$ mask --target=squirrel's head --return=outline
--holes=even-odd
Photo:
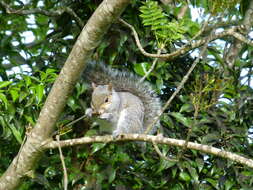
[[[92,95],[92,99],[91,106],[94,112],[100,115],[107,111],[110,106],[112,102],[113,94],[115,92],[111,84],[107,85],[98,85],[94,83],[92,83],[93,92]]]

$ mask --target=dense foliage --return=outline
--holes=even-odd
[[[68,55],[82,28],[101,1],[81,0],[71,1],[39,0],[21,1],[7,0],[0,4],[0,148],[0,174],[4,173],[21,146],[27,130],[34,125],[52,84]],[[244,155],[249,158],[253,158],[252,129],[253,120],[252,59],[252,48],[245,43],[236,57],[236,61],[233,67],[229,67],[223,56],[227,55],[228,44],[236,43],[232,37],[226,37],[209,43],[206,53],[200,61],[182,90],[162,116],[161,120],[164,136],[206,144],[229,151]],[[179,160],[175,161],[164,160],[156,153],[152,145],[148,144],[144,152],[136,143],[129,143],[106,144],[100,143],[64,148],[63,152],[68,171],[70,189],[113,189],[122,186],[132,189],[251,189],[253,185],[253,170],[245,166],[211,155],[207,155],[194,150],[158,145],[164,155]],[[159,50],[163,53],[170,53],[183,46],[199,32],[202,24],[210,15],[210,19],[205,31],[196,40],[204,38],[216,27],[224,29],[243,20],[250,2],[246,0],[232,0],[220,1],[194,0],[190,1],[191,5],[187,5],[185,1],[138,1],[134,0],[127,8],[121,17],[134,26],[146,51],[155,53]],[[92,59],[98,61],[102,61],[117,68],[126,69],[143,77],[151,66],[154,59],[145,56],[139,51],[129,28],[116,21],[93,54]],[[100,134],[97,128],[84,119],[66,128],[66,124],[82,116],[89,105],[90,97],[90,92],[87,84],[80,80],[68,102],[64,112],[57,124],[62,139],[66,139]],[[163,103],[167,101],[198,55],[199,50],[193,50],[172,60],[158,59],[156,67],[146,79],[153,84]],[[49,150],[39,162],[36,172],[32,180],[26,180],[19,190],[36,189],[62,189],[62,167],[57,150]],[[189,6],[182,18],[176,17],[185,6]],[[193,19],[196,9],[201,18]],[[29,14],[28,10],[36,10]]]

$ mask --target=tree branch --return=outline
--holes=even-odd
[[[58,8],[58,10],[51,11],[45,10],[39,8],[31,9],[27,10],[23,8],[18,10],[11,8],[9,5],[2,1],[0,1],[0,5],[5,8],[6,12],[9,14],[25,15],[36,14],[41,14],[46,16],[55,17],[62,15],[65,11],[66,12],[73,17],[77,24],[80,28],[83,28],[84,24],[83,22],[78,16],[71,8],[67,7]]]
[[[233,36],[237,39],[232,43],[227,52],[228,52],[224,57],[227,64],[230,69],[231,69],[234,67],[235,61],[237,57],[243,46],[243,44],[242,42],[246,43],[250,45],[252,46],[252,42],[249,44],[248,41],[249,40],[241,40],[241,36],[242,38],[246,38],[242,35],[240,35],[234,34]],[[245,27],[241,27],[244,31],[244,35],[247,35],[251,28],[253,21],[253,1],[250,1],[250,4],[247,11],[246,12],[241,25]]]
[[[145,51],[141,44],[137,33],[133,26],[129,24],[125,21],[123,19],[119,19],[119,21],[132,30],[138,49],[140,50],[142,54],[148,57],[157,58],[161,58],[165,59],[170,60],[176,57],[184,54],[191,50],[192,50],[199,47],[203,45],[208,41],[210,42],[215,40],[218,39],[222,38],[226,36],[233,36],[239,40],[243,40],[243,42],[244,42],[252,46],[253,46],[253,41],[251,40],[249,40],[242,35],[240,35],[234,31],[237,31],[235,30],[241,27],[236,27],[230,28],[221,32],[217,33],[210,34],[210,35],[200,40],[197,40],[194,42],[187,43],[187,44],[173,52],[168,54],[155,54],[149,53]]]
[[[64,176],[64,181],[63,179],[64,183],[64,190],[67,190],[68,188],[68,178],[67,171],[65,163],[63,154],[61,148],[60,143],[59,145],[60,140],[60,136],[58,135],[56,135],[56,139],[58,144],[58,148],[60,156],[60,159],[62,164]]]
[[[206,33],[207,33],[215,29],[222,28],[226,28],[234,26],[238,26],[238,20],[234,20],[236,21],[221,21],[214,24],[211,24],[206,27],[204,31]]]
[[[55,17],[56,16],[60,16],[62,13],[63,12],[62,9],[55,11],[49,11],[38,8],[27,10],[23,9],[23,8],[18,10],[11,8],[9,5],[2,1],[0,1],[0,5],[5,8],[6,12],[9,14],[25,15],[34,14],[41,14],[47,16]]]
[[[156,64],[158,60],[158,58],[155,58],[153,61],[153,62],[150,68],[140,80],[140,83],[144,81],[150,74],[155,68]],[[162,50],[162,48],[158,49],[157,55],[160,55]]]
[[[46,149],[52,148],[56,148],[60,145],[62,147],[74,146],[77,145],[95,143],[106,143],[124,141],[143,141],[152,143],[153,142],[160,144],[164,144],[176,146],[180,147],[184,147],[186,143],[185,140],[181,140],[170,138],[166,138],[161,136],[157,136],[140,134],[124,134],[115,138],[111,135],[100,136],[88,137],[84,137],[76,139],[66,140],[61,141],[57,142],[57,141],[44,142],[42,146]],[[214,155],[234,161],[247,166],[251,168],[253,168],[253,160],[251,159],[246,158],[237,154],[207,145],[197,144],[199,143],[188,142],[186,148],[200,151],[206,153]]]

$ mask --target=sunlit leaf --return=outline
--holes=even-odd
[[[5,106],[5,109],[9,108],[8,107],[8,101],[6,97],[3,93],[0,93],[0,102],[3,102]]]
[[[11,84],[13,82],[11,81],[0,81],[0,89],[5,87]]]
[[[10,93],[12,97],[13,102],[14,102],[18,99],[19,95],[20,95],[18,90],[14,89],[12,89],[11,88]]]
[[[188,127],[190,127],[192,123],[192,120],[188,118],[183,116],[184,115],[178,112],[173,112],[169,114],[176,118],[179,122]]]
[[[186,181],[190,181],[191,179],[190,175],[186,172],[180,172],[179,177],[181,180]]]
[[[36,88],[36,96],[38,101],[38,105],[42,100],[44,91],[44,86],[40,84],[41,85],[37,85]]]
[[[12,132],[16,139],[21,145],[22,143],[22,139],[21,134],[16,128],[14,125],[9,125],[9,127],[10,127]]]
[[[91,153],[93,154],[98,151],[105,147],[106,145],[106,143],[93,143],[92,146],[92,152]]]

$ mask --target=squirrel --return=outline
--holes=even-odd
[[[140,77],[127,71],[122,71],[114,69],[102,63],[90,62],[84,72],[84,78],[92,82],[92,88],[93,88],[91,104],[91,108],[85,110],[87,115],[97,114],[99,118],[109,121],[111,125],[109,133],[115,136],[122,134],[128,134],[133,133],[144,134],[148,128],[158,116],[161,110],[161,104],[160,100],[152,89],[150,83],[146,82],[140,82]],[[155,126],[148,131],[148,134],[153,134],[156,130]]]

